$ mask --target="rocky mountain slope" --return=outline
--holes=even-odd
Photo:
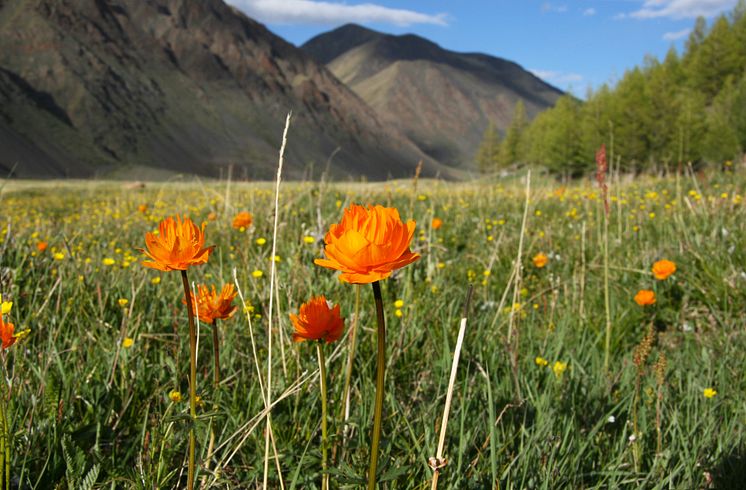
[[[233,176],[266,179],[273,176],[286,112],[294,111],[287,152],[287,175],[302,178],[312,165],[318,174],[337,147],[341,148],[330,163],[331,174],[338,178],[365,176],[374,179],[411,175],[420,158],[425,160],[425,175],[454,175],[393,128],[321,64],[220,0],[0,0],[0,173],[26,177],[49,177],[111,175],[137,177],[150,171],[218,175],[234,164]]]
[[[302,48],[330,70],[370,105],[387,124],[401,130],[424,151],[434,158],[446,164],[462,166],[473,162],[477,147],[490,120],[503,132],[510,123],[516,101],[523,100],[529,118],[552,105],[563,92],[543,81],[513,62],[479,53],[459,53],[446,50],[426,39],[413,35],[395,36],[379,33],[352,23],[310,39]]]

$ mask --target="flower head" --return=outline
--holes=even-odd
[[[172,390],[169,394],[168,396],[171,401],[175,403],[178,403],[182,401],[182,396],[179,390]]]
[[[237,294],[236,290],[232,284],[226,284],[218,294],[214,285],[209,288],[205,285],[199,285],[197,297],[192,293],[191,294],[193,313],[199,316],[200,321],[209,324],[214,324],[215,320],[219,319],[224,320],[232,317],[237,309],[232,303]]]
[[[253,220],[253,216],[247,211],[242,211],[235,215],[232,223],[232,227],[239,230],[243,229],[245,230],[252,224]]]
[[[2,303],[3,307],[0,311],[0,339],[2,342],[2,350],[6,349],[12,346],[16,341],[25,337],[30,332],[29,328],[16,333],[15,330],[14,324],[8,322],[6,323],[3,318],[3,314],[7,314],[10,310],[10,306],[6,307],[8,305],[12,305],[12,303],[6,303]]]
[[[557,361],[553,364],[552,369],[555,375],[558,379],[562,377],[563,373],[566,371],[568,364],[565,362]]]
[[[717,391],[715,389],[711,388],[708,387],[703,390],[703,395],[704,397],[709,399],[714,397],[717,395]]]
[[[664,280],[676,272],[676,265],[673,261],[665,260],[660,260],[654,263],[652,267],[652,271],[654,276],[657,280]]]
[[[6,349],[13,345],[16,341],[16,338],[14,334],[14,325],[11,323],[5,323],[2,317],[2,314],[0,314],[0,338],[2,341],[2,349]]]
[[[315,297],[301,305],[298,315],[290,314],[290,318],[293,324],[295,331],[292,338],[296,342],[301,342],[305,340],[324,340],[328,343],[338,340],[341,336],[344,328],[344,321],[340,314],[340,305],[335,305],[332,309],[324,296]]]
[[[209,255],[215,246],[204,247],[204,230],[205,224],[200,228],[188,218],[181,219],[178,215],[176,219],[169,217],[160,222],[158,235],[150,232],[146,233],[146,241],[147,251],[143,249],[138,249],[153,260],[142,262],[142,265],[148,267],[164,271],[187,270],[190,266],[203,264],[207,262]]]
[[[7,314],[11,311],[13,304],[13,302],[2,301],[2,295],[0,295],[0,310],[1,314]]]
[[[442,219],[436,217],[432,219],[431,225],[433,230],[437,230],[441,227],[443,223]]]
[[[540,356],[538,356],[535,358],[535,362],[537,366],[541,367],[545,367],[548,365],[548,361],[544,358]]]
[[[549,261],[549,260],[548,256],[541,252],[536,255],[532,259],[534,266],[538,268],[542,268],[546,266]]]
[[[650,290],[639,290],[634,297],[634,301],[640,306],[647,306],[652,305],[656,303],[656,296],[654,291]]]
[[[45,241],[39,241],[36,246],[38,251],[40,252],[44,252],[48,247],[48,243]]]
[[[320,266],[341,271],[340,281],[356,284],[372,283],[389,277],[393,271],[409,264],[419,259],[419,254],[411,252],[410,245],[415,229],[415,221],[402,222],[396,208],[387,208],[379,205],[366,207],[353,204],[346,209],[340,223],[332,224],[325,238],[325,249],[326,259],[316,259],[315,263]]]

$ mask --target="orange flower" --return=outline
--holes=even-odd
[[[405,224],[401,220],[397,209],[384,207],[379,205],[366,207],[353,204],[346,209],[340,223],[331,225],[325,237],[325,251],[326,259],[316,259],[315,263],[320,266],[341,271],[340,281],[356,284],[372,283],[389,277],[393,271],[409,264],[419,259],[420,255],[411,251],[409,246],[415,230],[415,222],[410,220]]]
[[[139,205],[138,206],[138,210],[139,212],[144,214],[145,213],[148,211],[148,205],[146,204],[141,204]]]
[[[45,241],[39,241],[36,246],[38,251],[40,252],[44,252],[47,248],[48,247],[48,243]]]
[[[5,323],[2,317],[2,313],[0,311],[0,338],[2,341],[2,349],[6,349],[13,345],[16,341],[18,337],[14,333],[14,325],[11,323]]]
[[[436,230],[440,228],[441,227],[443,222],[442,219],[436,217],[432,219],[432,224],[431,222],[432,229]]]
[[[647,306],[652,305],[656,303],[656,296],[653,290],[639,290],[637,294],[635,295],[634,300],[639,306]]]
[[[538,254],[534,256],[532,260],[535,267],[540,268],[542,268],[546,266],[549,261],[549,258],[543,253],[538,253]]]
[[[652,265],[652,270],[654,277],[658,280],[664,280],[676,272],[676,266],[674,262],[667,260],[659,260]]]
[[[344,322],[340,315],[340,307],[337,303],[332,309],[323,294],[322,296],[316,297],[301,305],[298,315],[291,314],[289,315],[294,327],[293,341],[297,342],[301,342],[305,340],[324,340],[328,343],[338,340],[341,336],[344,328]]]
[[[149,257],[152,261],[141,262],[144,266],[164,271],[187,270],[190,266],[203,264],[207,262],[209,255],[213,251],[214,246],[204,248],[204,222],[201,229],[188,218],[182,219],[177,215],[176,219],[169,217],[159,223],[159,234],[146,233],[146,245],[148,250],[138,249]]]
[[[253,220],[253,216],[247,211],[242,211],[237,214],[234,218],[232,223],[232,227],[236,229],[242,229],[240,228],[246,229],[252,224]]]
[[[226,284],[218,295],[214,285],[210,289],[205,285],[199,285],[197,298],[191,291],[190,293],[192,300],[193,313],[198,316],[201,321],[208,324],[214,324],[215,320],[219,319],[224,320],[232,317],[237,309],[232,303],[237,294],[232,284]],[[186,298],[182,302],[186,305]]]

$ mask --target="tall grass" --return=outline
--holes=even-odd
[[[605,319],[602,229],[597,217],[600,195],[588,181],[560,190],[551,180],[531,179],[531,208],[521,237],[526,193],[523,182],[447,184],[419,179],[416,200],[411,200],[411,182],[371,184],[286,183],[280,200],[274,312],[292,312],[312,294],[324,294],[352,317],[356,292],[311,263],[322,254],[320,239],[348,202],[386,203],[411,212],[419,227],[412,248],[429,257],[402,270],[381,285],[390,333],[379,481],[384,489],[427,489],[433,474],[427,458],[435,454],[464,293],[471,282],[476,288],[457,373],[439,488],[635,488],[702,488],[710,481],[719,488],[736,488],[745,478],[744,328],[741,314],[746,306],[746,218],[741,198],[746,178],[715,173],[697,182],[681,177],[682,200],[676,201],[676,180],[649,179],[615,187],[608,224],[621,236],[608,238],[609,293],[615,304],[608,374],[604,370]],[[269,355],[268,324],[274,193],[271,184],[232,183],[228,202],[225,184],[169,183],[131,189],[112,183],[11,183],[1,186],[0,293],[14,302],[12,322],[33,329],[25,343],[6,351],[9,381],[8,424],[13,435],[12,473],[22,488],[52,488],[85,479],[94,467],[95,488],[175,488],[185,484],[188,403],[171,401],[170,391],[188,392],[188,348],[183,342],[185,320],[181,290],[152,282],[155,275],[137,265],[142,236],[167,215],[186,212],[197,223],[216,213],[206,227],[207,243],[218,245],[208,265],[192,272],[191,281],[233,282],[232,270],[244,301],[243,312],[223,324],[220,397],[211,384],[210,330],[203,330],[197,373],[202,404],[197,408],[197,461],[205,461],[213,431],[212,463],[203,485],[216,488],[260,488],[264,477],[264,425],[269,404],[278,464],[289,488],[319,488],[321,467],[318,368],[315,356],[301,354],[289,339],[287,318],[273,319],[273,343],[288,355],[272,357],[272,387],[265,384],[263,365]],[[329,461],[331,488],[354,488],[366,482],[375,375],[375,312],[364,301],[359,309],[357,349],[351,376],[347,430],[340,416],[350,341],[343,339],[327,352],[330,447],[340,447]],[[657,331],[656,349],[668,358],[662,384],[649,367],[642,376],[632,363],[633,350],[652,321]],[[654,284],[649,266],[660,257],[675,261],[679,272],[656,287],[659,302],[648,312],[631,301],[637,290]],[[521,238],[522,279],[515,304],[502,303],[513,277]],[[231,228],[232,213],[245,208],[254,214],[255,224],[243,234]],[[512,320],[521,335],[513,338],[517,367],[504,350]],[[530,258],[541,250],[551,258],[547,267],[535,269]],[[427,231],[433,214],[444,220],[441,229]],[[638,438],[631,444],[633,410],[637,410]],[[269,471],[267,487],[280,488],[279,476]],[[551,369],[556,360],[568,363],[559,377]],[[400,318],[393,313],[396,299],[404,300]],[[122,333],[135,341],[130,348],[122,348]],[[708,386],[719,391],[713,399],[702,396]],[[36,243],[49,241],[49,250],[38,252]],[[516,404],[516,372],[522,400]],[[537,355],[549,361],[546,367],[535,363]]]

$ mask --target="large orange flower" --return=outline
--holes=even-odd
[[[674,262],[663,259],[665,260],[660,260],[654,263],[652,267],[652,271],[654,276],[657,280],[664,280],[676,272],[676,266]]]
[[[153,261],[144,261],[141,265],[164,271],[186,270],[191,266],[206,263],[214,246],[204,248],[204,222],[201,229],[188,218],[182,219],[178,215],[176,219],[169,217],[159,223],[159,234],[146,233],[146,241],[147,251],[143,249],[138,249],[149,257]]]
[[[237,294],[232,284],[226,284],[218,294],[214,285],[209,288],[205,285],[199,285],[197,298],[191,291],[193,313],[198,316],[201,321],[208,324],[214,324],[215,320],[224,320],[232,317],[237,309],[232,303]],[[186,298],[182,301],[186,304]]]
[[[340,281],[356,284],[372,283],[389,277],[393,271],[409,264],[420,258],[419,254],[411,252],[410,245],[415,229],[415,222],[410,220],[406,224],[402,222],[397,209],[384,207],[379,205],[366,207],[353,204],[345,210],[341,221],[337,224],[332,224],[325,238],[325,249],[326,259],[316,259],[315,263],[320,266],[341,271]]]
[[[316,297],[301,305],[298,315],[291,314],[289,315],[295,330],[293,337],[294,342],[301,342],[307,340],[324,340],[328,343],[338,340],[341,336],[344,328],[344,321],[340,315],[340,307],[337,303],[332,309],[323,294],[322,296]]]

